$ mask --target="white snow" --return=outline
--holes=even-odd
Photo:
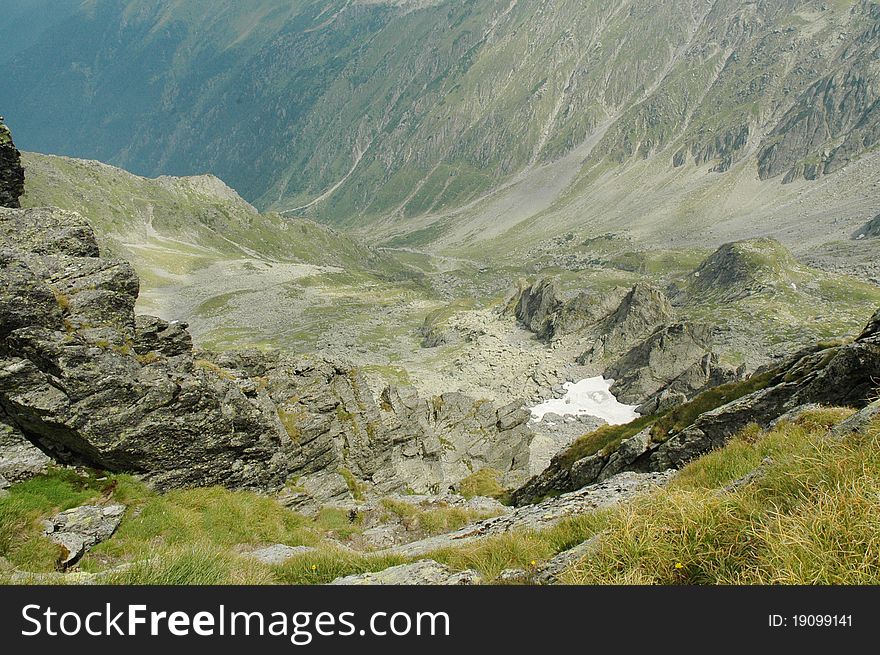
[[[551,413],[563,416],[570,415],[578,416],[583,415],[595,416],[604,420],[611,425],[619,425],[628,423],[636,419],[640,416],[635,410],[637,406],[631,406],[620,403],[610,391],[613,380],[606,380],[601,376],[582,380],[576,383],[565,383],[566,394],[560,399],[552,399],[531,408],[532,418],[541,423],[545,414]]]

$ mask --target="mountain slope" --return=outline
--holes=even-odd
[[[814,178],[834,172],[876,147],[878,137],[876,52],[880,10],[873,2],[764,1],[584,2],[336,0],[332,2],[261,0],[257,3],[134,0],[124,3],[90,0],[62,23],[48,28],[36,41],[0,49],[7,71],[0,99],[25,148],[99,158],[141,173],[190,174],[210,169],[260,207],[290,210],[345,224],[361,224],[364,218],[443,215],[515,178],[569,155],[558,194],[572,181],[579,194],[605,169],[634,166],[641,158],[658,159],[660,175],[695,165],[723,173],[742,160],[761,178]]]
[[[311,349],[327,330],[339,334],[338,321],[349,318],[355,331],[359,311],[372,317],[381,304],[408,300],[419,283],[419,271],[332,229],[304,219],[286,219],[276,214],[261,214],[215,176],[147,179],[98,162],[24,153],[25,194],[20,201],[25,208],[54,206],[83,215],[93,227],[104,252],[131,261],[140,278],[139,310],[188,323],[201,344],[238,348],[248,345],[283,344],[293,350]]]

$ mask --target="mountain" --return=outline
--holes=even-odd
[[[250,345],[283,345],[294,350],[309,348],[342,319],[355,321],[359,311],[374,315],[378,297],[408,296],[420,283],[421,271],[333,229],[305,219],[284,218],[274,213],[260,213],[215,176],[144,178],[99,162],[24,152],[25,192],[20,201],[24,208],[58,207],[82,215],[94,229],[103,252],[131,261],[140,278],[138,308],[171,320],[186,321],[202,343],[231,347]]]
[[[517,0],[261,0],[244,4],[229,1],[89,0],[45,14],[44,3],[16,3],[13,22],[36,27],[0,46],[5,82],[0,87],[0,106],[16,127],[20,148],[103,160],[142,174],[190,175],[211,171],[261,209],[274,208],[354,227],[387,218],[372,238],[407,238],[410,243],[461,242],[503,233],[561,233],[568,227],[611,223],[617,210],[662,233],[670,224],[709,230],[718,221],[716,197],[726,198],[734,228],[765,229],[777,215],[754,208],[748,197],[782,194],[778,182],[812,181],[811,190],[828,174],[856,184],[869,171],[845,171],[863,160],[872,166],[880,132],[876,60],[880,39],[880,6],[867,0],[828,2],[813,0],[678,0],[674,2],[524,2]],[[854,229],[876,213],[876,192],[839,210],[823,191],[821,208]],[[699,238],[717,247],[719,237],[703,233]],[[821,217],[811,215],[802,223],[821,223]],[[680,188],[673,201],[663,191]]]

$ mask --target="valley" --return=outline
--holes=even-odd
[[[880,79],[880,10],[874,1],[688,1],[664,3],[485,0],[260,0],[256,2],[59,2],[58,16],[15,34],[0,26],[0,248],[0,582],[16,584],[862,584],[880,581],[876,558],[880,365]],[[0,0],[0,10],[29,23],[46,3],[22,7]]]

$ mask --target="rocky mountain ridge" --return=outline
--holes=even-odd
[[[579,2],[367,3],[334,0],[330,3],[261,1],[247,9],[228,1],[209,3],[202,16],[174,2],[131,1],[64,8],[65,21],[39,20],[40,5],[14,11],[15,20],[28,25],[28,38],[10,39],[0,51],[10,89],[29,88],[29,94],[0,93],[0,101],[20,127],[27,149],[58,151],[116,163],[143,173],[193,174],[209,168],[257,204],[352,223],[390,216],[408,218],[446,214],[546,164],[572,159],[562,179],[577,183],[607,166],[625,168],[650,158],[662,162],[665,176],[710,171],[721,177],[745,161],[754,175],[788,182],[830,175],[869,153],[877,141],[877,82],[875,61],[880,10],[869,0],[841,3],[796,0],[769,2],[685,2],[637,6],[625,0],[593,6]],[[84,98],[91,121],[54,100],[58,88],[70,99]]]

